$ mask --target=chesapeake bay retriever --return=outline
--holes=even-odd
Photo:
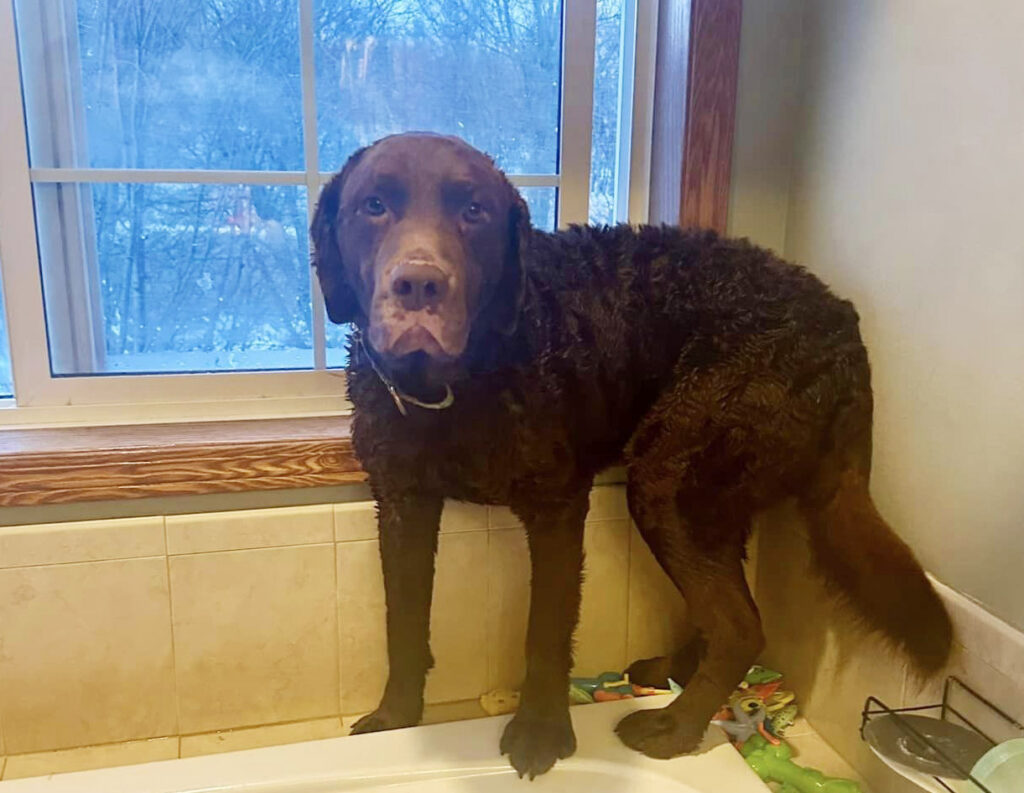
[[[808,518],[816,567],[871,627],[886,635],[924,673],[943,666],[951,645],[951,622],[914,557],[878,514],[869,495],[872,407],[869,367],[855,311],[810,273],[748,243],[675,227],[576,227],[550,234],[532,228],[526,203],[489,158],[457,138],[418,133],[391,136],[355,153],[322,192],[312,225],[314,261],[332,322],[354,324],[348,375],[354,445],[379,506],[380,547],[385,581],[390,672],[381,704],[353,728],[358,733],[415,725],[421,719],[425,676],[432,665],[427,633],[440,517],[444,498],[509,506],[525,525],[531,557],[532,587],[521,703],[499,745],[521,776],[542,774],[576,748],[566,695],[583,568],[582,540],[589,493],[596,473],[621,460],[628,469],[628,507],[644,539],[686,600],[697,638],[672,658],[648,660],[632,667],[638,678],[674,676],[686,690],[665,709],[633,712],[616,726],[622,742],[654,758],[669,758],[695,749],[710,719],[763,648],[759,616],[740,567],[753,513],[783,499],[795,498]]]

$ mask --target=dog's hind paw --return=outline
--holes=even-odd
[[[663,689],[668,687],[668,679],[672,676],[671,661],[668,656],[661,656],[635,661],[629,666],[625,672],[630,681],[639,685],[659,688]]]
[[[576,740],[567,710],[563,713],[542,716],[520,711],[507,725],[500,743],[501,753],[509,756],[510,763],[521,777],[526,776],[531,779],[549,771],[559,759],[565,759],[576,751]]]
[[[650,757],[657,759],[668,759],[693,752],[701,742],[702,736],[700,732],[685,729],[674,717],[663,709],[639,710],[628,715],[619,722],[615,729],[617,734],[625,745]]]

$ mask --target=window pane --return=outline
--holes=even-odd
[[[9,350],[9,343],[2,291],[0,287],[0,398],[13,396],[13,383]]]
[[[81,0],[70,4],[17,0],[19,35],[29,123],[32,164],[37,167],[73,167],[187,169],[302,169],[303,161],[297,0],[152,0],[124,2]],[[77,16],[66,16],[62,8],[77,8]]]
[[[496,158],[501,167],[513,173],[554,173],[557,166],[560,81],[561,0],[408,0],[404,3],[375,0],[316,0],[316,80],[322,170],[337,170],[355,149],[388,134],[410,130],[425,130],[459,135]]]
[[[623,0],[598,0],[596,34],[593,129],[592,142],[592,163],[590,187],[590,222],[598,224],[611,224],[616,222],[616,179],[618,138],[620,126],[620,107],[619,98],[621,67],[621,48]]]
[[[530,208],[532,225],[536,228],[546,231],[554,230],[557,201],[557,188],[518,188]],[[328,323],[326,334],[327,352],[327,367],[343,367],[347,365],[348,356],[346,347],[349,325],[336,325]]]
[[[343,368],[347,366],[348,358],[347,340],[349,332],[352,327],[350,324],[338,325],[331,323],[328,319],[326,331],[326,359],[328,368]]]
[[[520,193],[526,201],[530,211],[532,224],[535,228],[545,231],[554,231],[556,223],[556,214],[558,198],[558,189],[553,187],[532,187],[528,188],[518,188]]]
[[[298,187],[225,184],[116,184],[82,185],[35,184],[34,191],[53,373],[59,374],[170,372],[305,368],[312,367],[310,288],[305,188]]]

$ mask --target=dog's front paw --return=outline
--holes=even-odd
[[[355,735],[397,729],[414,726],[419,723],[422,711],[415,708],[398,708],[382,703],[377,710],[363,717],[356,722],[351,729],[350,734]]]
[[[692,752],[696,749],[701,742],[703,731],[689,728],[680,722],[664,709],[636,711],[628,715],[619,722],[615,729],[622,742],[631,748],[655,759],[668,759]]]
[[[531,779],[550,770],[557,760],[571,756],[576,751],[576,741],[568,711],[549,714],[537,714],[521,710],[507,725],[500,743],[501,753],[509,756],[510,762],[520,777],[527,776]]]

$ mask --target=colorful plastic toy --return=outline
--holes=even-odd
[[[586,704],[590,704],[595,701],[592,693],[574,683],[570,683],[569,694],[569,700],[571,705]]]
[[[628,678],[621,673],[611,672],[606,672],[594,677],[588,677],[572,678],[571,684],[593,695],[598,690],[609,691],[619,694],[632,694],[632,686]]]
[[[606,672],[596,677],[571,679],[568,694],[570,705],[587,704],[663,694],[678,693],[682,690],[671,681],[672,691],[632,684],[627,675],[615,672]],[[505,689],[497,689],[480,696],[480,705],[490,715],[499,715],[515,711],[519,703],[519,692]]]
[[[628,675],[612,672],[606,672],[596,677],[582,678],[572,678],[570,682],[569,698],[572,704],[584,704],[594,702],[612,701],[630,698],[672,693],[670,690],[637,685],[630,681]]]
[[[480,696],[480,703],[481,707],[489,716],[495,716],[515,712],[518,708],[520,697],[519,692],[506,689],[497,689]]]
[[[852,780],[825,777],[820,771],[799,766],[791,761],[792,751],[784,742],[774,746],[760,735],[753,735],[745,741],[740,750],[748,764],[763,781],[781,783],[780,793],[862,793],[859,785]]]
[[[738,749],[753,736],[758,735],[768,742],[776,745],[780,741],[765,729],[765,721],[767,714],[763,704],[756,696],[746,696],[739,699],[727,709],[717,715],[723,717],[714,719],[711,723],[723,729],[730,737]],[[732,718],[724,718],[731,712]]]
[[[730,697],[728,703],[716,716],[719,721],[732,722],[732,712],[738,706],[746,707],[748,714],[754,714],[753,703],[758,701],[764,708],[763,728],[757,731],[768,740],[773,740],[771,736],[781,737],[788,727],[792,725],[797,715],[797,708],[795,702],[795,694],[791,691],[781,689],[783,681],[780,673],[760,666],[753,666],[749,671],[744,680]],[[753,732],[737,725],[719,724],[735,738],[738,734],[740,743]]]
[[[798,714],[797,704],[791,702],[774,711],[769,709],[768,719],[766,721],[766,726],[772,734],[778,737],[784,737],[785,733],[794,723]]]
[[[758,665],[754,665],[748,671],[747,675],[745,676],[744,683],[748,685],[754,685],[770,683],[780,680],[784,676],[779,672]]]

